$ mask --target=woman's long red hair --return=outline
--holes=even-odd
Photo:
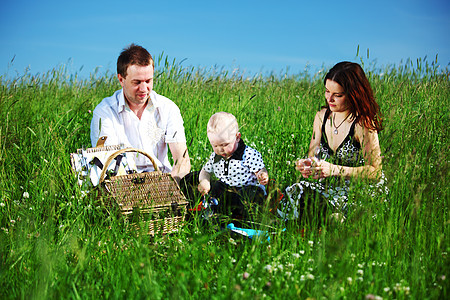
[[[382,130],[382,119],[379,106],[374,97],[373,91],[367,78],[363,70],[359,64],[351,62],[341,62],[332,67],[325,77],[324,81],[324,85],[328,79],[337,83],[342,86],[347,97],[350,114],[350,117],[355,118],[360,125],[372,130],[376,130],[378,132]]]

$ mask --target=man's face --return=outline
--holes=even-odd
[[[118,74],[118,78],[120,83],[123,88],[126,99],[128,100],[130,105],[140,105],[145,104],[153,88],[153,83],[154,69],[152,65],[146,66],[130,65],[127,70],[127,74],[125,78]]]

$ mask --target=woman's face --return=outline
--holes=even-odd
[[[347,96],[344,91],[343,87],[336,82],[329,79],[327,79],[325,84],[326,92],[325,90],[325,95],[326,99],[331,111],[334,112],[343,112],[347,110],[348,109]]]

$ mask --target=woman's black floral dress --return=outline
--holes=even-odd
[[[316,209],[318,213],[323,213],[327,208],[331,208],[336,212],[341,212],[346,215],[348,208],[348,194],[351,180],[338,177],[330,177],[317,180],[304,180],[287,187],[285,191],[285,196],[278,208],[278,215],[287,220],[291,220],[301,218],[308,204],[315,203]],[[327,110],[324,117],[324,121],[322,125],[322,135],[317,158],[325,160],[332,163],[344,166],[356,167],[364,165],[364,161],[361,144],[354,137],[356,121],[353,122],[348,134],[344,140],[339,146],[335,153],[330,147],[325,132],[325,126],[331,111]],[[388,194],[388,190],[385,184],[386,180],[384,174],[382,174],[380,181],[375,184],[366,185],[370,195],[374,195],[380,193]],[[362,201],[355,201],[360,203]]]

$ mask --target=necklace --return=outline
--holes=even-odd
[[[335,129],[333,131],[336,136],[338,133],[338,129],[347,119],[350,115],[351,114],[348,114],[341,123],[337,126],[335,126],[334,121],[332,123]],[[335,119],[335,118],[336,117],[332,118]]]

